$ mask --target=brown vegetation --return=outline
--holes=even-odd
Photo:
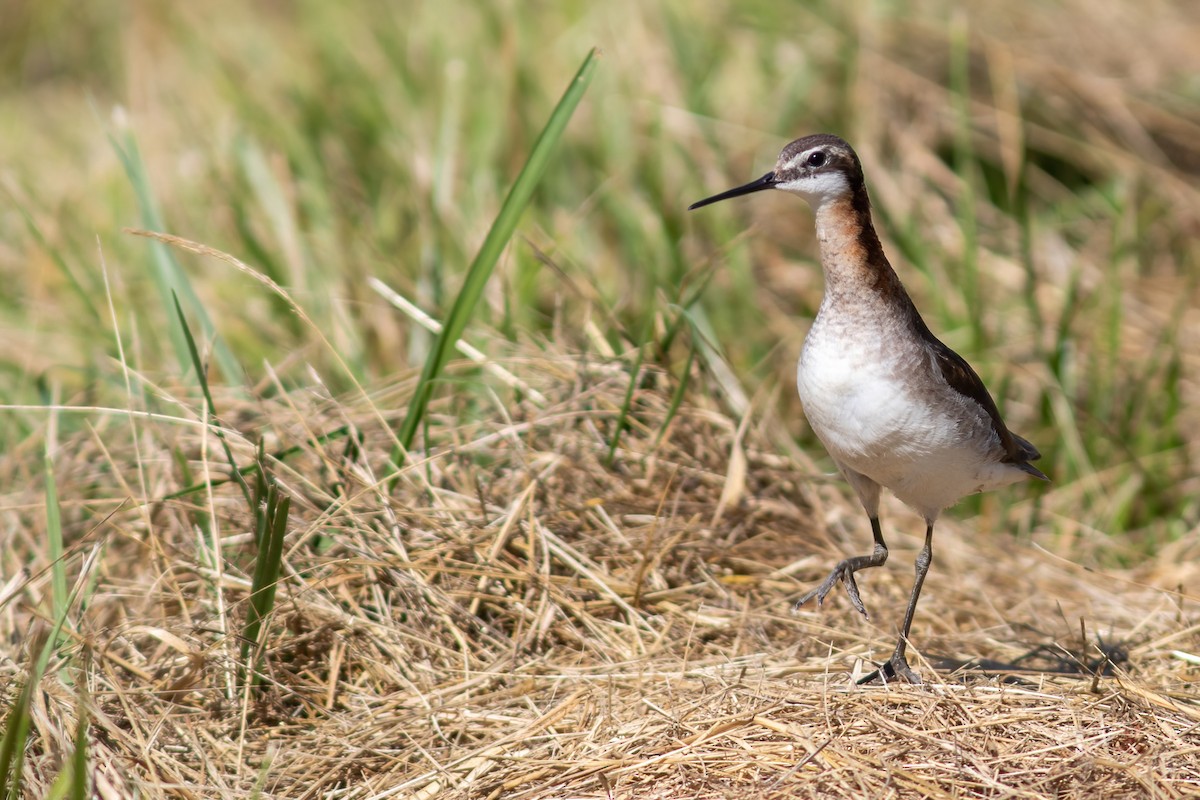
[[[83,573],[100,587],[76,624],[95,715],[91,751],[99,796],[245,797],[261,776],[265,796],[473,798],[652,797],[1180,797],[1200,791],[1200,706],[1190,688],[1200,647],[1193,603],[1169,589],[1197,577],[1175,554],[1129,571],[1090,572],[1041,547],[1037,536],[1014,537],[1032,502],[1010,491],[1004,513],[940,530],[928,589],[914,631],[927,686],[857,687],[852,681],[890,651],[920,526],[910,512],[889,507],[886,525],[895,547],[888,566],[863,578],[872,623],[861,620],[840,594],[823,608],[793,612],[790,603],[842,553],[862,551],[869,537],[860,510],[810,464],[782,458],[768,417],[743,430],[713,402],[693,395],[658,438],[670,404],[665,375],[646,375],[614,465],[603,463],[629,376],[622,368],[543,354],[506,365],[548,400],[542,409],[525,400],[489,422],[455,430],[444,402],[432,430],[450,445],[410,467],[391,495],[377,472],[389,440],[376,411],[361,401],[298,396],[250,404],[229,398],[228,422],[275,452],[347,423],[360,441],[308,445],[272,468],[295,502],[282,583],[268,641],[262,691],[239,690],[236,638],[249,583],[240,571],[250,520],[230,483],[141,506],[127,498],[180,490],[171,452],[183,451],[197,476],[222,476],[201,428],[178,421],[102,416],[92,435],[64,447],[56,468],[64,497],[97,497],[66,510],[75,551],[100,554]],[[55,774],[78,701],[66,674],[46,679],[34,713],[39,745],[28,766],[32,796]],[[7,605],[2,621],[6,641],[39,628],[27,605]],[[202,519],[216,519],[225,567],[205,565]],[[42,512],[33,488],[7,515],[32,520]],[[992,670],[949,670],[944,660],[990,659]],[[374,407],[396,406],[395,396],[377,396]]]

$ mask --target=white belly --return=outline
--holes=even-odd
[[[839,466],[853,470],[895,493],[901,500],[930,519],[963,496],[1016,482],[1025,475],[999,460],[1000,444],[984,411],[973,401],[963,397],[923,368],[918,356],[862,350],[831,342],[815,330],[805,345],[798,372],[798,389],[809,424]]]

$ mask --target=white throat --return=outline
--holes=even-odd
[[[776,183],[774,188],[795,194],[805,199],[815,211],[823,205],[838,198],[848,195],[850,191],[850,186],[844,174],[839,171],[823,172],[813,175],[804,175],[787,181]]]

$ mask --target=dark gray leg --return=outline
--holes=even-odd
[[[882,667],[859,681],[860,684],[873,682],[877,680],[884,683],[897,679],[916,684],[922,683],[921,679],[909,666],[906,659],[906,652],[911,626],[924,580],[932,561],[932,549],[931,544],[933,527],[931,523],[927,528],[924,545],[915,562],[915,580],[906,611],[899,639],[892,656]]]
[[[826,597],[840,579],[845,585],[847,593],[853,605],[866,618],[870,618],[861,599],[854,575],[857,570],[884,565],[888,557],[888,550],[882,535],[878,516],[871,516],[870,521],[874,539],[874,548],[871,555],[849,558],[838,563],[829,575],[820,585],[803,596],[796,604],[797,608],[805,604],[815,597],[819,606],[823,604]]]

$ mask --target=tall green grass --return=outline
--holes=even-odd
[[[118,16],[89,15],[97,41],[154,45],[165,57],[134,91],[92,53],[54,50],[54,63],[84,91],[75,97],[37,71],[11,72],[0,86],[12,128],[0,143],[7,214],[0,214],[0,273],[17,290],[0,299],[0,322],[17,343],[0,356],[0,382],[13,402],[32,401],[47,381],[67,396],[121,401],[123,388],[98,311],[97,244],[114,270],[117,313],[136,368],[153,377],[192,369],[168,291],[176,290],[223,382],[256,382],[269,361],[287,390],[321,379],[334,394],[421,369],[420,390],[396,425],[403,446],[415,440],[432,399],[451,396],[455,413],[483,414],[495,406],[474,376],[450,386],[439,381],[464,323],[524,344],[551,341],[569,350],[592,346],[580,332],[593,322],[616,353],[633,353],[678,375],[698,344],[681,331],[674,306],[691,306],[747,391],[791,380],[800,340],[820,296],[811,221],[803,207],[779,197],[700,217],[685,214],[688,202],[758,174],[789,137],[826,129],[851,138],[866,158],[879,223],[899,270],[937,331],[979,367],[1013,426],[1043,449],[1062,526],[1133,534],[1148,545],[1177,534],[1189,502],[1181,486],[1196,446],[1185,397],[1192,363],[1179,345],[1184,305],[1149,315],[1130,301],[1152,276],[1174,280],[1182,299],[1198,266],[1186,196],[1153,179],[1154,162],[1114,133],[1124,121],[1080,114],[1072,69],[1085,77],[1121,50],[1088,41],[1064,72],[1037,71],[1038,59],[1010,58],[1011,74],[997,71],[996,48],[1037,48],[1037,39],[1004,39],[1004,19],[1051,31],[1061,10],[1027,6],[950,12],[950,4],[737,4],[720,1],[499,9],[451,0],[441,4],[361,9],[305,3],[291,15],[223,1],[213,13],[162,5],[131,29]],[[596,44],[606,49],[605,64],[569,126],[558,130],[533,192],[517,197],[514,179],[534,151],[564,80]],[[289,290],[312,324],[246,278],[117,233],[134,222],[234,253]],[[441,340],[386,308],[368,286],[376,276],[448,325]],[[818,453],[792,392],[782,391],[782,436],[798,439]],[[13,414],[0,422],[0,444],[10,447],[37,433],[37,420]],[[1128,101],[1153,105],[1144,127],[1178,112],[1145,93]],[[997,118],[1019,130],[1015,145],[998,143]],[[23,60],[60,39],[22,43]],[[1017,280],[989,272],[998,263],[1015,267]],[[121,124],[98,123],[121,101]],[[1183,116],[1198,103],[1176,92]],[[513,213],[496,218],[511,191]],[[1014,101],[996,94],[1011,79]],[[1171,54],[1156,54],[1167,76]]]
[[[401,466],[421,423],[440,376],[454,351],[455,346],[473,315],[475,308],[504,249],[511,238],[519,220],[549,164],[551,155],[592,79],[599,53],[593,49],[585,59],[550,116],[512,187],[469,269],[427,358],[406,415],[398,433],[398,452],[394,454],[393,461]]]

